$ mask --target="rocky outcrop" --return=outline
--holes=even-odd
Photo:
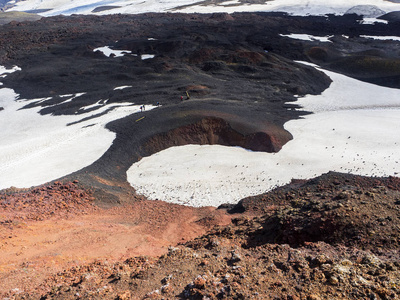
[[[252,247],[266,243],[287,243],[294,247],[310,242],[323,241],[332,245],[341,244],[375,252],[381,248],[388,249],[398,249],[400,241],[397,232],[400,225],[398,216],[400,189],[400,179],[395,177],[381,178],[372,178],[331,172],[312,180],[306,181],[295,181],[291,184],[266,194],[244,199],[231,211],[262,211],[266,214],[259,221],[262,227],[250,235],[247,245]]]

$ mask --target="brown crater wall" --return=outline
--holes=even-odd
[[[220,118],[208,117],[198,122],[173,129],[167,132],[156,135],[150,138],[141,148],[141,153],[145,156],[150,155],[173,146],[180,146],[190,144],[196,144],[203,145],[207,144],[212,145],[216,144],[228,146],[239,146],[253,151],[276,152],[281,149],[281,138],[275,138],[264,132],[260,132],[244,135],[232,128],[228,122]]]

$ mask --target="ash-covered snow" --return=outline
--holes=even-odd
[[[360,81],[335,73],[323,70],[333,81],[330,87],[318,96],[309,95],[297,100],[303,110],[315,112],[301,119],[287,122],[284,127],[293,134],[294,139],[286,144],[281,151],[275,154],[253,152],[239,148],[220,146],[204,146],[192,145],[170,148],[136,162],[127,172],[128,180],[136,190],[152,199],[159,199],[175,203],[196,206],[217,206],[223,203],[236,203],[240,198],[265,192],[276,186],[286,184],[293,178],[310,178],[331,171],[335,171],[372,176],[399,176],[400,170],[400,90],[382,87]]]
[[[364,17],[371,18],[377,17],[385,14],[386,12],[378,7],[374,5],[356,5],[345,12],[345,14],[354,14],[363,15]]]

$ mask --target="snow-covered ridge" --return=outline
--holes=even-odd
[[[34,11],[44,16],[80,14],[95,14],[99,15],[121,13],[136,14],[150,12],[174,12],[197,13],[227,12],[229,13],[245,11],[251,12],[258,11],[279,11],[297,15],[316,15],[335,14],[356,13],[364,15],[370,18],[374,18],[388,12],[400,10],[400,4],[383,0],[338,0],[334,1],[314,0],[275,0],[267,1],[263,4],[249,4],[245,2],[235,1],[217,1],[206,5],[203,1],[195,0],[149,0],[145,1],[131,0],[32,0],[26,0],[24,1],[16,1],[15,6],[9,9],[9,11]]]
[[[399,89],[386,88],[363,82],[332,72],[323,70],[333,81],[331,86],[320,95],[309,95],[298,99],[298,104],[302,106],[302,110],[315,112],[300,119],[287,122],[284,127],[293,134],[294,139],[286,144],[281,151],[275,154],[253,152],[237,147],[191,145],[167,149],[135,163],[127,172],[128,180],[137,191],[152,199],[158,199],[181,204],[196,206],[217,206],[223,203],[235,203],[246,196],[259,194],[270,190],[276,186],[286,184],[293,178],[310,178],[331,171],[336,171],[371,176],[398,176],[400,172],[400,96]]]

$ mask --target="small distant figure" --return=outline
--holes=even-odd
[[[140,106],[140,110],[143,111],[143,106]]]
[[[145,105],[143,103],[142,107],[143,105],[143,112],[145,109]]]
[[[158,102],[155,104],[158,106],[160,106],[160,103]]]
[[[187,90],[186,92],[187,100],[191,99],[190,98],[190,96]]]
[[[181,101],[183,101],[183,96],[180,97]]]

